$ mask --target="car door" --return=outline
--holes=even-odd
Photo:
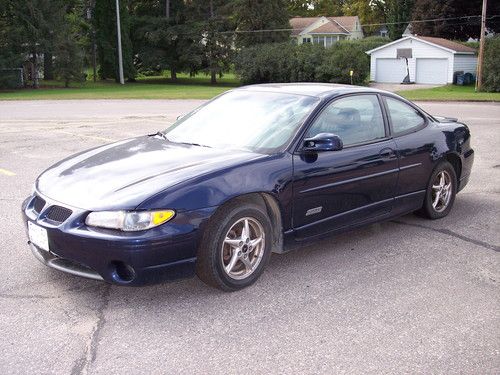
[[[408,103],[394,97],[382,96],[386,107],[387,117],[398,152],[400,167],[398,183],[395,199],[395,209],[401,212],[406,212],[410,210],[420,208],[422,204],[429,178],[434,166],[435,160],[436,140],[435,133],[427,130],[426,127],[428,120],[425,115]]]
[[[394,140],[389,138],[388,125],[381,108],[381,98],[376,94],[356,94],[335,99],[323,109],[306,132],[304,140],[321,133],[333,133],[340,137],[344,144],[343,150],[312,153],[305,153],[301,148],[303,139],[293,156],[294,170],[293,192],[294,196],[293,211],[293,224],[297,238],[304,238],[366,221],[372,218],[386,214],[391,211],[396,190],[398,174],[398,162]]]

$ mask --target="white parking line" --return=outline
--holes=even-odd
[[[16,174],[14,172],[1,168],[0,169],[0,174],[2,174],[8,176],[15,176]]]

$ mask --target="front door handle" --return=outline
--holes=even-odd
[[[396,157],[396,151],[391,148],[383,148],[379,153],[380,157],[386,159],[392,159]]]

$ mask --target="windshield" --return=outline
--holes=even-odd
[[[237,90],[225,94],[205,104],[179,120],[166,130],[165,134],[169,141],[179,143],[185,143],[223,149],[243,149],[261,153],[271,153],[279,150],[288,144],[302,123],[318,102],[318,98],[306,96],[278,93]]]

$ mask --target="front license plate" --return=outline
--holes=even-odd
[[[40,248],[44,250],[49,251],[48,237],[47,230],[31,222],[28,222],[28,233],[30,241],[35,245]]]

